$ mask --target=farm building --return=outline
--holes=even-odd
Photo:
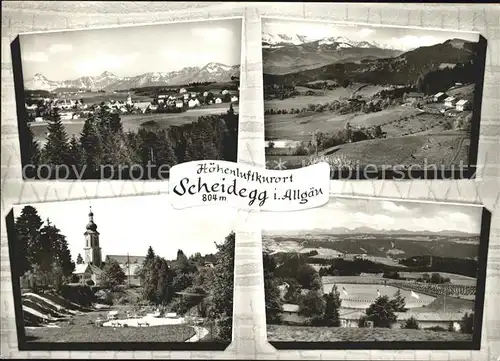
[[[220,98],[216,98],[215,101],[216,104],[221,104],[222,103],[222,99]]]
[[[189,108],[193,108],[200,105],[200,103],[198,99],[190,99],[188,102],[188,106]]]
[[[193,92],[191,93],[190,94],[191,99],[192,98],[196,98],[197,97],[197,93]]]
[[[225,95],[229,93],[229,91],[225,89],[220,93],[223,95]]]
[[[184,93],[183,95],[183,99],[187,101],[188,99],[189,101],[190,95],[189,93],[188,93]]]
[[[231,98],[231,102],[238,102],[238,97],[236,96],[232,96]]]
[[[341,309],[339,312],[340,326],[343,327],[351,328],[355,328],[359,327],[359,319],[364,316],[366,315],[364,311],[347,309]]]
[[[461,100],[456,103],[456,109],[457,111],[461,111],[470,110],[471,108],[471,103],[467,100]]]
[[[436,327],[441,327],[447,330],[452,323],[453,328],[456,332],[460,331],[460,323],[465,313],[453,312],[448,313],[432,312],[403,312],[401,313],[396,313],[397,318],[397,322],[393,324],[391,328],[401,328],[409,318],[414,317],[417,321],[421,329],[426,329]]]
[[[450,96],[445,99],[444,102],[445,107],[455,107],[457,101],[455,97]]]
[[[175,104],[176,108],[182,108],[184,105],[183,101],[181,100],[176,100]]]
[[[203,93],[203,97],[207,97],[209,93],[206,91]]]
[[[407,102],[417,102],[423,100],[424,96],[424,94],[422,93],[415,92],[411,92],[407,94],[406,99]]]
[[[179,91],[180,94],[186,93],[188,91],[184,88],[181,88]]]
[[[61,120],[69,120],[73,119],[74,115],[74,113],[70,112],[61,112],[60,114]]]
[[[100,275],[102,274],[102,270],[100,268],[93,265],[84,263],[85,264],[79,264],[75,265],[75,270],[73,274],[74,281],[83,284],[89,284],[86,282],[92,281],[93,285],[98,285],[99,283]]]
[[[447,95],[445,93],[441,92],[437,93],[433,96],[434,102],[440,102],[447,98]]]
[[[299,315],[299,305],[286,303],[282,305],[281,317],[283,322],[285,323],[302,324],[304,323],[306,319],[303,315]]]

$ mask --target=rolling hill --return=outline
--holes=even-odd
[[[263,57],[264,65],[264,84],[296,84],[319,80],[338,79],[344,77],[357,82],[385,85],[402,85],[413,84],[421,74],[438,68],[443,64],[469,63],[474,60],[480,50],[479,43],[470,42],[459,39],[451,39],[444,42],[430,46],[420,47],[410,51],[398,54],[393,50],[374,48],[343,48],[339,51],[335,48],[324,49],[318,42],[295,46],[289,46],[276,49],[264,49]],[[331,62],[327,65],[321,65],[316,68],[300,69],[307,60],[315,64],[319,64],[327,59]],[[290,63],[294,57],[297,61],[297,66],[300,70],[292,73],[288,72]],[[338,66],[341,62],[344,66]]]
[[[263,63],[264,73],[269,74],[286,74],[294,71],[310,69],[320,67],[328,64],[348,62],[358,62],[364,60],[393,57],[401,54],[402,52],[398,50],[381,48],[372,43],[364,41],[360,42],[354,42],[344,37],[328,38],[319,40],[304,42],[299,41],[304,37],[296,36],[288,43],[271,38],[266,41],[276,41],[271,44],[265,41],[266,37],[263,37]]]
[[[130,77],[119,77],[110,72],[106,71],[97,76],[85,76],[73,80],[55,81],[48,79],[43,75],[38,73],[31,79],[25,80],[25,90],[47,90],[52,91],[56,89],[99,89],[111,91],[114,90],[125,90],[133,88],[137,88],[153,86],[176,85],[183,85],[194,82],[220,82],[229,81],[232,76],[239,76],[239,65],[231,66],[218,63],[209,63],[202,67],[187,67],[178,71],[166,72],[151,72]]]

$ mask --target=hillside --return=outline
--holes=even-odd
[[[119,77],[112,73],[106,71],[97,76],[85,76],[74,80],[54,81],[47,78],[42,74],[37,74],[31,79],[25,80],[25,89],[30,90],[42,90],[69,89],[99,89],[111,91],[112,90],[125,90],[133,88],[139,88],[155,86],[176,85],[183,85],[195,82],[221,82],[230,81],[232,76],[239,76],[239,65],[232,66],[216,63],[209,63],[202,67],[187,67],[178,71],[164,72],[151,72],[130,77]]]
[[[307,237],[301,236],[276,236],[272,237],[267,235],[263,236],[263,248],[274,251],[297,252],[305,248],[318,249],[318,248],[331,249],[340,252],[351,254],[356,254],[365,253],[369,256],[378,257],[389,257],[396,260],[405,258],[431,254],[437,257],[452,257],[464,259],[474,258],[478,252],[478,236],[462,237],[434,236],[405,236],[391,235],[362,234],[358,235],[331,235],[311,236]]]
[[[303,70],[315,68],[334,63],[356,62],[364,60],[393,57],[402,53],[398,50],[380,48],[366,42],[360,43],[353,43],[348,40],[332,39],[321,40],[298,44],[289,44],[281,46],[263,47],[263,68],[265,74],[285,74],[298,71],[298,69]]]
[[[285,74],[272,69],[278,63],[274,60],[274,56],[263,56],[264,66],[264,80],[264,84],[301,84],[317,80],[338,79],[345,77],[352,81],[376,84],[406,85],[415,83],[419,76],[431,70],[439,69],[442,64],[447,64],[468,63],[478,55],[479,43],[473,43],[458,39],[452,39],[439,44],[419,48],[394,56],[388,55],[384,56],[372,48],[354,48],[342,49],[340,58],[343,62],[343,66],[339,67],[339,57],[334,54],[330,56],[330,64],[311,69],[303,70]],[[311,62],[318,62],[318,57],[324,60],[326,56],[308,55],[314,53],[312,45],[299,52],[299,47],[287,47],[276,49],[267,49],[265,53],[271,51],[271,54],[280,54],[284,70],[293,55],[297,59],[299,65],[303,59],[312,58]],[[379,54],[377,59],[372,58]]]

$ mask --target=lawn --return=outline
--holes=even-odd
[[[34,342],[55,342],[59,343],[102,342],[182,342],[195,335],[193,327],[182,325],[177,325],[146,327],[121,327],[117,328],[107,327],[96,327],[92,325],[75,325],[56,328],[46,328],[26,329],[26,335],[29,341]]]
[[[284,325],[267,325],[267,336],[269,341],[308,342],[357,342],[362,341],[366,342],[375,341],[409,341],[413,342],[434,341],[472,341],[472,335],[455,332],[440,332],[425,330],[392,329],[380,328],[340,328],[318,327],[286,326]]]

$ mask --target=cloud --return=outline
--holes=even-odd
[[[380,207],[384,210],[391,213],[411,213],[411,210],[406,207],[402,205],[399,205],[393,202],[389,201],[384,201],[380,202]]]
[[[106,71],[118,70],[124,67],[132,65],[138,57],[139,54],[135,53],[129,54],[114,55],[108,54],[100,54],[93,58],[88,59],[84,59],[75,64],[75,70],[83,76],[96,75]]]
[[[406,35],[398,38],[394,37],[390,39],[390,44],[396,48],[404,50],[408,50],[423,46],[428,46],[436,44],[442,41],[434,36],[430,35],[420,36],[410,35]]]
[[[60,43],[62,44],[52,44],[49,48],[49,52],[52,53],[70,52],[73,50],[73,46],[70,44],[66,44]]]
[[[48,55],[44,52],[27,52],[29,53],[25,53],[22,55],[22,59],[23,61],[32,62],[48,62]]]
[[[191,34],[196,38],[200,38],[200,41],[206,41],[218,43],[224,41],[233,37],[234,33],[229,29],[221,27],[214,28],[206,27],[195,27],[191,29]]]
[[[365,38],[372,35],[376,32],[376,30],[371,28],[364,28],[359,31],[359,36],[363,38]]]

